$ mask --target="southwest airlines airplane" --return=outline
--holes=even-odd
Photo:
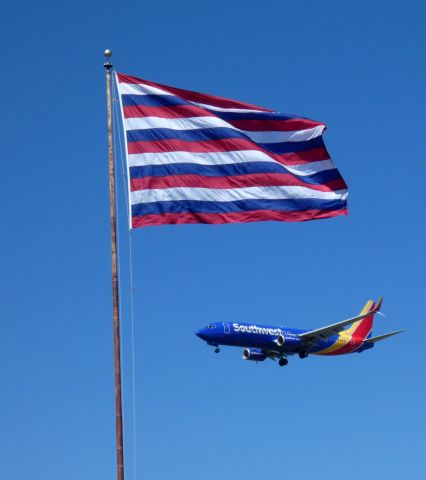
[[[287,356],[297,354],[301,358],[306,358],[309,354],[322,355],[338,355],[362,351],[372,348],[376,342],[385,339],[403,331],[401,330],[378,336],[372,337],[372,331],[374,316],[380,309],[384,297],[380,297],[378,303],[369,300],[358,316],[327,326],[311,330],[305,330],[282,327],[275,327],[241,323],[212,323],[197,331],[196,335],[210,345],[215,347],[215,352],[220,353],[219,345],[243,347],[243,360],[262,361],[268,358],[274,360],[279,359],[279,365],[283,366],[288,364]]]

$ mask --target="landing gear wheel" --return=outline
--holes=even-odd
[[[217,348],[216,347],[214,351],[217,355],[220,351],[220,348],[218,347]]]
[[[288,360],[285,358],[281,358],[278,363],[279,363],[280,366],[284,366],[288,364]]]
[[[299,354],[299,358],[303,359],[307,357],[308,357],[308,353],[304,352],[300,352]]]

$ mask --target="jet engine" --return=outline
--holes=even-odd
[[[245,360],[260,361],[264,361],[267,357],[267,356],[261,349],[251,348],[247,348],[243,350],[243,359]]]
[[[289,332],[284,332],[280,334],[277,337],[275,341],[279,348],[280,347],[287,347],[290,349],[294,349],[300,347],[302,342],[301,341],[300,337],[296,334],[288,333]]]

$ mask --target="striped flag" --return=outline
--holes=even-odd
[[[117,74],[117,86],[120,98],[127,149],[131,226],[135,228],[152,225],[194,223],[214,224],[273,220],[282,221],[301,221],[332,217],[347,213],[347,186],[330,159],[322,138],[325,127],[323,123],[292,115],[280,113],[241,102],[163,85],[122,74]]]

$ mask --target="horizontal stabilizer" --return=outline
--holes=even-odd
[[[403,332],[403,330],[398,330],[400,331],[396,331],[382,335],[366,339],[365,341],[364,339],[364,343],[375,343],[375,342],[383,340],[399,333]]]

